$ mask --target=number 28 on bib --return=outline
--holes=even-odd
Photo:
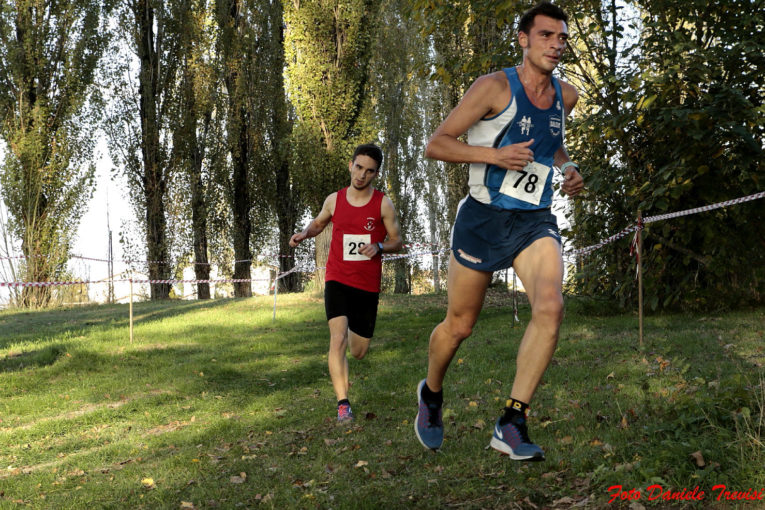
[[[368,256],[359,253],[359,250],[365,245],[371,243],[371,234],[365,234],[357,235],[349,234],[343,234],[343,261],[356,261],[371,260]]]

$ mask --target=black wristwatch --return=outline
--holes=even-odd
[[[378,242],[376,243],[379,250],[379,253],[382,254],[383,252],[383,246],[382,242]]]

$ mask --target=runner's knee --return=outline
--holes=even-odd
[[[463,340],[469,337],[472,333],[472,329],[475,323],[475,320],[469,317],[461,316],[457,316],[448,318],[443,322],[448,333],[448,336],[454,340],[458,346]]]
[[[537,318],[542,318],[555,324],[560,325],[563,319],[564,308],[562,296],[556,292],[552,292],[546,295],[539,296],[534,305],[532,311],[533,316]]]
[[[355,342],[351,343],[350,348],[351,355],[356,359],[363,359],[366,355],[369,349],[370,341],[364,342]]]
[[[330,351],[343,351],[347,348],[348,342],[348,338],[347,333],[332,334],[330,338]]]

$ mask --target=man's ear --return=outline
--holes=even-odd
[[[519,32],[518,36],[518,40],[521,47],[523,49],[527,48],[528,44],[528,36],[529,35],[524,32]]]

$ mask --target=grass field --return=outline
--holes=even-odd
[[[326,367],[328,333],[321,299],[308,294],[280,296],[276,321],[271,320],[273,297],[205,302],[139,303],[135,308],[135,340],[128,343],[128,306],[117,305],[35,312],[0,311],[0,508],[102,509],[207,508],[476,508],[764,508],[765,500],[727,500],[721,485],[730,493],[765,490],[765,308],[705,316],[667,315],[647,317],[645,346],[638,347],[636,316],[607,314],[604,304],[569,298],[558,350],[533,403],[529,434],[548,454],[544,463],[517,463],[487,448],[493,424],[509,393],[515,369],[514,356],[530,311],[520,308],[521,325],[512,327],[509,295],[498,289],[491,293],[472,337],[463,344],[444,382],[446,438],[441,453],[426,451],[414,437],[415,385],[425,376],[429,333],[444,314],[445,296],[383,296],[373,345],[364,361],[350,360],[351,399],[357,419],[352,426],[335,424],[335,403]],[[692,491],[697,486],[706,493],[702,501],[666,501]],[[622,499],[612,487],[619,486],[634,499]]]

